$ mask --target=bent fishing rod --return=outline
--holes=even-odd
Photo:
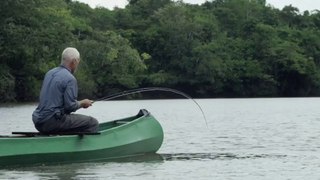
[[[197,101],[192,98],[192,97],[185,93],[177,90],[175,89],[160,87],[148,87],[144,88],[140,88],[124,91],[117,93],[112,94],[98,99],[93,102],[102,101],[106,101],[114,99],[121,97],[135,94],[140,93],[146,92],[157,91],[171,92],[182,96],[193,101],[198,107],[200,110],[205,121],[207,128],[208,126],[208,125],[206,117],[204,112],[201,107],[197,102]]]

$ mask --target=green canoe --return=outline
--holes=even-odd
[[[163,131],[159,122],[146,110],[140,110],[139,115],[100,124],[99,132],[95,134],[76,133],[69,135],[44,135],[37,133],[14,133],[22,135],[8,136],[0,136],[0,166],[6,166],[32,164],[63,163],[68,162],[90,161],[97,160],[117,158],[140,155],[148,153],[155,153],[160,147],[163,141]]]

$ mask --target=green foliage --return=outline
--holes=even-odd
[[[3,66],[0,66],[0,102],[2,102],[13,101],[15,97],[15,80],[13,76],[10,73],[7,67],[2,65]]]
[[[0,102],[15,101],[33,101],[37,99],[42,81],[46,72],[60,63],[60,54],[65,47],[74,46],[79,49],[82,61],[76,75],[79,85],[79,97],[97,98],[112,93],[128,89],[147,86],[165,86],[179,89],[197,97],[244,97],[279,96],[320,96],[320,11],[300,12],[298,8],[289,5],[280,10],[267,6],[265,0],[220,0],[208,1],[201,5],[186,4],[182,1],[160,0],[130,0],[125,9],[109,10],[101,7],[93,9],[87,5],[76,1],[64,0],[49,1],[43,0],[12,0],[8,1],[0,1]]]
[[[94,34],[91,39],[84,40],[79,42],[77,46],[82,54],[82,58],[90,70],[89,72],[94,80],[97,89],[94,91],[98,96],[102,96],[109,93],[110,89],[114,91],[125,88],[125,89],[138,87],[139,81],[139,75],[144,71],[146,67],[141,59],[139,54],[137,50],[133,49],[130,45],[129,41],[119,36],[115,33],[111,31],[106,31],[108,32]]]

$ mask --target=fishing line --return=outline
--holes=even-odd
[[[112,94],[98,99],[94,102],[101,101],[106,101],[114,99],[121,97],[130,95],[144,92],[157,91],[173,92],[174,93],[182,96],[193,101],[198,107],[200,110],[205,121],[207,128],[208,126],[208,125],[206,117],[204,113],[204,112],[201,107],[192,97],[185,93],[174,89],[169,88],[157,87],[147,87],[145,88],[140,88],[124,91],[117,93]]]

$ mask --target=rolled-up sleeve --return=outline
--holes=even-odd
[[[67,82],[66,87],[64,94],[64,107],[65,113],[69,113],[74,112],[80,108],[80,104],[77,100],[78,92],[78,88],[76,79],[72,79]]]

